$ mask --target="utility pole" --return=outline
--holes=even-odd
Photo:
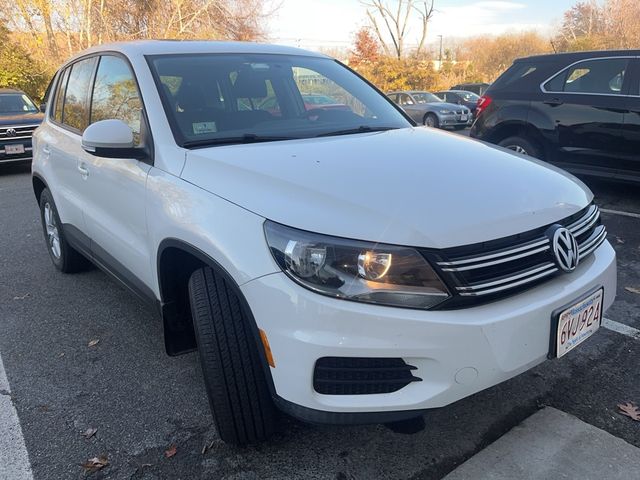
[[[439,61],[440,67],[442,66],[443,52],[443,35],[436,35],[440,38],[439,57]]]

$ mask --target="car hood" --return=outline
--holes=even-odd
[[[37,112],[38,113],[33,113],[10,115],[0,115],[0,126],[21,125],[36,125],[41,123],[44,117],[43,113]]]
[[[583,184],[568,174],[538,161],[510,153],[506,150],[463,137],[438,130],[417,127],[382,132],[245,145],[220,146],[189,151],[182,174],[183,179],[268,219],[297,228],[343,237],[403,245],[439,248],[471,244],[516,234],[558,221],[579,211],[591,202],[592,194]]]

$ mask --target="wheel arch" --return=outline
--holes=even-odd
[[[532,142],[539,147],[545,158],[548,158],[548,143],[540,130],[535,126],[528,122],[516,121],[518,122],[505,122],[497,126],[491,133],[487,141],[497,145],[501,141],[509,137],[518,136],[522,137]]]
[[[42,192],[45,188],[49,188],[47,184],[41,176],[35,173],[32,176],[32,185],[35,196],[38,203],[39,203]]]
[[[160,308],[163,324],[166,353],[173,356],[196,350],[195,335],[193,329],[188,291],[188,282],[191,275],[195,270],[204,267],[209,267],[222,276],[225,282],[232,290],[238,298],[250,325],[263,364],[268,371],[268,366],[257,325],[248,303],[239,286],[230,273],[217,261],[205,252],[185,241],[175,238],[166,238],[160,242],[157,253],[157,273],[160,302]]]

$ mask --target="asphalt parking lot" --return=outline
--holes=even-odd
[[[640,362],[640,340],[603,328],[583,346],[559,360],[550,361],[514,379],[424,416],[425,428],[413,434],[395,432],[385,426],[345,427],[312,426],[285,418],[282,430],[269,444],[241,449],[220,443],[213,427],[195,353],[173,358],[165,356],[160,322],[142,303],[96,269],[75,275],[62,275],[53,268],[45,248],[28,168],[0,167],[0,350],[35,479],[66,479],[87,478],[81,464],[89,458],[105,455],[110,465],[91,475],[91,479],[296,479],[437,479],[444,475],[542,407],[552,406],[640,447],[639,424],[615,412],[617,403],[640,400],[638,369]],[[609,232],[609,240],[617,251],[619,273],[618,298],[605,317],[628,327],[640,328],[640,294],[631,290],[640,288],[640,187],[590,182]],[[98,429],[89,440],[80,435],[90,429]],[[167,458],[166,451],[175,446],[175,455]]]

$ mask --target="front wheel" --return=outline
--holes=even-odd
[[[278,414],[269,391],[265,374],[258,353],[257,344],[250,330],[249,319],[245,313],[234,290],[222,276],[208,266],[193,272],[188,284],[193,322],[203,374],[213,416],[220,438],[229,444],[242,445],[257,443],[268,439],[275,430]]]
[[[534,143],[527,139],[519,136],[513,136],[504,139],[497,144],[503,147],[514,151],[523,155],[527,155],[535,158],[542,159],[542,153],[540,149]]]
[[[439,126],[439,122],[438,118],[435,114],[431,113],[429,113],[424,117],[423,122],[424,126],[426,126],[432,128],[438,128]]]

